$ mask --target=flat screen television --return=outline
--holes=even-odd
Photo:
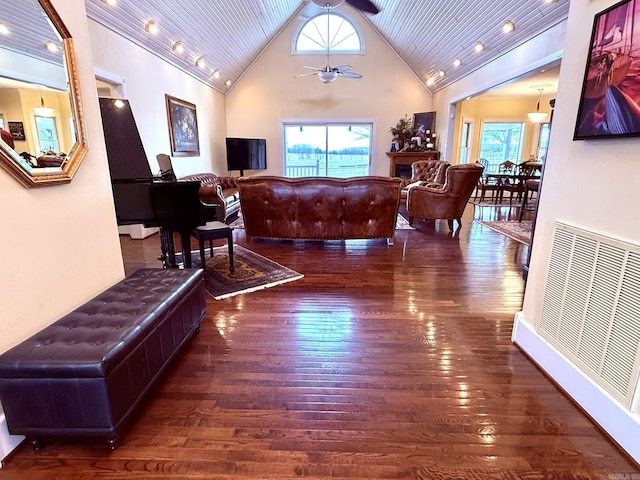
[[[266,139],[236,138],[226,137],[227,165],[229,171],[240,170],[240,176],[244,175],[244,170],[253,170],[266,169]]]

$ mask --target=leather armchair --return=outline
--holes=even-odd
[[[401,199],[405,199],[407,194],[407,186],[411,185],[415,186],[419,185],[415,182],[420,182],[421,185],[440,186],[444,183],[445,177],[445,173],[450,164],[449,162],[441,160],[422,160],[411,163],[412,173],[411,179],[402,179]]]
[[[428,219],[447,219],[450,231],[454,231],[454,220],[458,221],[458,229],[462,226],[461,217],[468,201],[482,174],[484,167],[478,164],[462,164],[449,166],[446,171],[444,185],[440,187],[418,186],[410,189],[407,195],[406,206],[409,217],[409,222],[412,226],[414,217]]]

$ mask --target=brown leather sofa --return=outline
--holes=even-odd
[[[372,176],[353,177],[348,179],[319,177],[288,178],[276,176],[253,176],[239,178],[240,194],[246,237],[312,240],[331,240],[387,238],[392,245],[400,197],[401,179]]]
[[[446,171],[444,185],[440,187],[417,186],[408,190],[406,205],[409,217],[409,224],[413,224],[414,216],[426,219],[447,219],[450,231],[454,231],[454,220],[458,221],[458,229],[462,226],[461,219],[464,209],[482,174],[484,167],[478,164],[463,164],[449,166]]]
[[[196,180],[201,182],[201,187],[199,191],[200,200],[205,203],[212,204],[220,205],[221,217],[224,222],[230,217],[238,212],[240,208],[240,203],[238,181],[238,177],[232,177],[218,176],[212,173],[201,173],[185,176],[179,180]]]

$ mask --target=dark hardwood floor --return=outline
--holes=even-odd
[[[510,341],[514,315],[521,307],[523,292],[522,268],[528,248],[471,220],[517,218],[517,209],[469,206],[459,236],[451,237],[445,222],[418,222],[416,231],[398,230],[393,247],[381,241],[309,242],[246,241],[243,230],[234,231],[235,242],[305,275],[301,280],[220,301],[209,298],[201,332],[182,350],[140,409],[115,452],[99,444],[59,440],[34,453],[27,444],[17,450],[0,471],[0,479],[58,480],[81,479],[289,479],[303,477],[314,479],[640,479],[640,469]],[[142,240],[121,239],[127,273],[144,266],[160,267],[158,235]]]

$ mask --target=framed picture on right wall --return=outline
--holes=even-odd
[[[640,58],[633,56],[633,50],[640,48],[640,0],[624,0],[595,15],[594,20],[574,135],[574,140],[619,137],[640,136],[640,78],[638,74],[640,67]]]

